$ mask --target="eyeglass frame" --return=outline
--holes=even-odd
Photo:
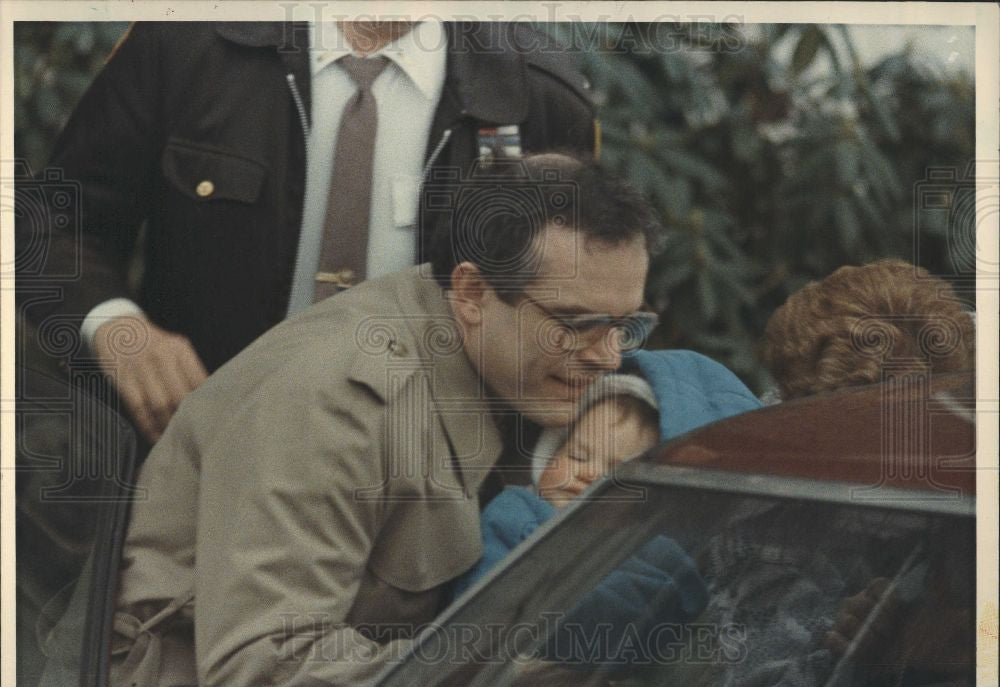
[[[627,334],[634,328],[617,324],[621,322],[637,322],[641,333],[635,344],[621,345],[620,350],[624,352],[638,349],[659,323],[659,315],[653,311],[639,310],[623,316],[615,316],[604,314],[561,315],[553,312],[535,298],[524,292],[520,292],[517,299],[513,301],[503,300],[511,305],[527,302],[533,305],[546,317],[571,334],[576,340],[576,344],[571,346],[561,346],[568,354],[587,350],[612,331],[621,330]],[[607,332],[585,342],[579,341],[585,336],[583,332],[607,328]]]

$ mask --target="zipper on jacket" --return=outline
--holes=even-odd
[[[308,120],[302,98],[296,84],[296,80],[294,74],[288,72],[286,79],[294,102],[298,113],[304,136],[307,139],[310,131]],[[308,145],[306,146],[306,151],[308,155]],[[308,144],[308,139],[304,143]]]
[[[298,239],[296,243],[295,256],[289,291],[288,300],[285,306],[285,317],[288,317],[290,308],[292,304],[292,298],[295,288],[295,281],[301,266],[301,258],[299,250],[303,231],[303,224],[305,217],[305,189],[307,182],[310,155],[309,146],[310,129],[303,101],[297,86],[294,74],[287,73],[286,78],[299,118],[303,134],[303,142],[305,154],[305,168],[303,172],[303,197],[301,211],[300,226],[298,230]]]
[[[452,134],[452,128],[443,130],[441,137],[428,158],[426,163],[423,168],[419,185],[417,191],[418,212],[417,227],[421,225],[421,219],[420,215],[423,208],[423,190],[426,184],[428,176],[433,165],[450,139]],[[422,253],[424,253],[418,231],[418,244],[416,249],[418,260],[426,260],[427,256]]]
[[[424,167],[421,176],[421,187],[425,182],[428,174],[432,166],[449,140],[452,134],[452,129],[447,129],[443,131],[442,136],[429,157],[427,162]]]

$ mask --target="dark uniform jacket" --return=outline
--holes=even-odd
[[[307,24],[247,23],[136,23],[83,98],[57,142],[48,173],[53,183],[71,181],[72,203],[49,204],[44,213],[22,213],[47,220],[19,222],[19,254],[39,264],[21,263],[21,308],[36,324],[51,316],[77,323],[97,304],[119,295],[134,298],[156,324],[188,336],[211,372],[285,316],[296,259],[305,187],[306,128],[311,110]],[[571,58],[547,37],[525,25],[456,23],[446,25],[449,41],[446,78],[426,149],[431,172],[440,176],[448,166],[467,170],[479,154],[478,133],[485,126],[519,124],[523,151],[563,148],[587,153],[594,148],[594,126],[584,78],[571,66]],[[128,292],[127,272],[144,220],[143,269],[138,293]],[[420,262],[433,226],[447,220],[446,212],[420,223]],[[38,285],[63,287],[63,298],[41,297],[31,302]]]

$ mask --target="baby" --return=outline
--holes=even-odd
[[[575,421],[570,428],[550,428],[542,433],[532,459],[535,488],[508,487],[485,507],[481,520],[484,553],[478,564],[453,583],[453,599],[479,579],[561,508],[580,496],[596,479],[611,472],[617,464],[640,454],[663,441],[717,419],[759,407],[758,399],[726,368],[692,351],[638,351],[630,356],[627,366],[638,374],[612,374],[600,378],[581,396]],[[659,624],[685,623],[695,618],[707,604],[707,590],[694,562],[675,541],[658,535],[637,550],[568,611],[564,624],[557,627],[540,657],[555,657],[577,668],[609,670],[622,667],[622,642],[630,631],[641,637]],[[609,628],[608,640],[595,655],[576,655],[580,647],[563,627]]]
[[[580,495],[593,481],[611,471],[617,464],[654,446],[658,440],[656,400],[648,383],[638,376],[617,374],[603,376],[582,395],[573,428],[551,428],[542,433],[533,457],[533,475],[536,488],[508,487],[489,503],[481,517],[484,552],[477,565],[454,582],[453,591],[455,597],[481,577],[561,508]]]
[[[683,350],[635,351],[628,358],[623,368],[636,374],[612,374],[601,377],[581,396],[572,428],[548,428],[541,434],[532,459],[535,488],[508,487],[488,504],[481,515],[484,552],[479,562],[452,584],[455,597],[481,577],[559,509],[581,494],[593,481],[609,472],[618,464],[645,451],[659,443],[716,420],[760,407],[760,402],[729,369],[700,354]]]
[[[629,375],[608,375],[595,383],[581,403],[582,411],[571,432],[552,431],[544,435],[536,448],[534,459],[535,476],[539,495],[554,506],[562,507],[578,496],[596,479],[611,472],[618,463],[643,453],[659,442],[657,403],[649,384],[640,377]],[[555,455],[548,456],[548,448],[554,442],[562,443]]]

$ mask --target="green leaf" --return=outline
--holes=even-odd
[[[654,142],[656,146],[668,148],[683,145],[687,138],[682,132],[672,128],[662,127],[656,129],[653,133]]]
[[[734,130],[732,135],[733,151],[736,158],[744,162],[751,162],[759,157],[765,144],[758,131],[747,123],[739,123],[734,126]]]
[[[83,25],[78,28],[73,42],[75,50],[79,54],[85,55],[93,51],[96,43],[96,31],[92,26]]]
[[[806,153],[793,173],[793,186],[808,185],[807,191],[811,194],[815,193],[815,181],[820,180],[826,180],[832,165],[834,164],[833,151],[828,147],[821,147]]]
[[[663,253],[664,257],[662,261],[666,266],[672,268],[682,264],[687,264],[691,262],[692,249],[690,232],[680,230],[668,227],[666,230],[662,239]]]
[[[69,73],[63,75],[60,85],[60,89],[63,94],[68,95],[71,100],[75,101],[80,97],[90,84],[92,80],[89,75],[81,73]]]
[[[869,181],[873,190],[880,194],[886,204],[890,204],[904,195],[903,188],[898,175],[892,163],[870,142],[866,145],[863,138],[859,149],[863,166],[863,174]]]
[[[675,82],[682,82],[687,80],[690,71],[687,63],[680,53],[671,51],[663,53],[660,58],[660,63],[668,80]]]
[[[770,31],[770,39],[771,43],[777,43],[784,35],[792,25],[790,24],[777,24],[775,25],[769,25]]]
[[[59,24],[52,37],[52,41],[53,45],[57,45],[70,44],[74,42],[82,27],[86,27],[86,24],[74,23],[67,23],[63,24]]]
[[[832,210],[831,204],[828,196],[817,197],[809,212],[807,224],[813,234],[822,233],[828,231],[829,227],[830,217]]]
[[[654,273],[654,277],[652,281],[653,293],[663,294],[667,294],[678,285],[688,280],[693,274],[693,267],[689,260],[672,264],[669,268],[657,269]]]
[[[833,202],[834,219],[842,249],[849,255],[854,254],[860,244],[860,226],[855,212],[849,199],[843,196],[837,196]]]
[[[728,353],[738,349],[741,344],[732,337],[715,335],[704,333],[694,335],[694,339],[697,344],[707,350],[718,352],[724,352]]]
[[[849,186],[854,184],[859,175],[860,162],[856,146],[848,140],[841,140],[834,145],[833,152],[837,180],[844,186]]]
[[[687,215],[691,207],[693,196],[691,185],[686,179],[678,177],[664,177],[664,181],[656,185],[653,191],[654,196],[672,218],[679,218]]]
[[[819,28],[814,25],[806,28],[802,33],[792,55],[791,64],[792,73],[797,76],[807,68],[812,62],[816,56],[824,40],[824,38]]]
[[[752,304],[757,300],[747,285],[741,280],[746,278],[746,270],[740,269],[735,262],[731,263],[713,262],[710,266],[710,270],[719,283],[725,286],[727,290],[731,292],[734,297],[725,299],[728,305],[732,306],[740,303],[747,304]]]
[[[129,26],[128,22],[97,22],[98,35],[98,41],[107,52],[113,47],[125,32]]]
[[[852,189],[853,198],[865,220],[870,227],[880,227],[887,223],[888,218],[876,207],[868,193],[863,190],[867,188],[866,182],[859,182],[860,188],[856,185]]]
[[[871,107],[877,122],[883,132],[891,141],[895,142],[899,140],[901,133],[893,115],[888,111],[884,99],[872,93],[870,87],[862,81],[859,85],[860,92]]]
[[[696,282],[700,306],[703,317],[707,320],[713,319],[718,311],[718,303],[713,283],[709,273],[705,271],[697,273]]]
[[[842,67],[836,48],[826,31],[822,30],[820,32],[822,39],[822,46],[829,57],[832,65],[833,71],[838,74],[842,74]]]
[[[736,243],[729,237],[724,229],[717,225],[711,226],[706,221],[706,238],[713,247],[721,254],[733,262],[738,262],[747,259],[747,257]]]
[[[38,111],[44,123],[53,126],[58,125],[61,121],[64,114],[64,105],[53,87],[42,87],[37,94],[36,99]]]
[[[659,91],[638,68],[634,62],[618,56],[612,56],[608,58],[614,65],[614,81],[611,89],[617,91],[634,110],[632,114],[634,119],[643,120],[649,120],[654,119],[660,103]]]
[[[663,172],[645,152],[634,149],[626,156],[626,169],[628,178],[638,187],[650,193],[655,193],[656,189],[669,181]]]
[[[680,174],[698,179],[707,186],[717,190],[725,190],[729,185],[727,178],[709,163],[693,154],[674,149],[675,150],[657,150],[657,156],[665,166]]]

